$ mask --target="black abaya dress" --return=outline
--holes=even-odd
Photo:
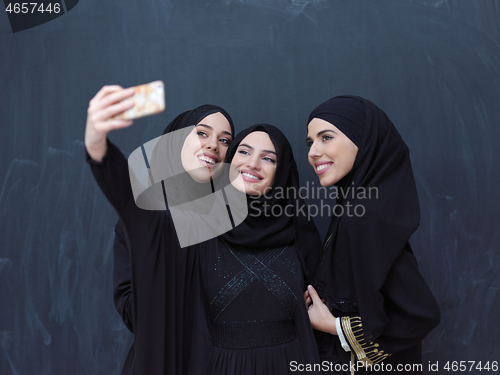
[[[439,324],[440,316],[439,307],[431,291],[420,273],[409,240],[420,224],[420,211],[417,192],[408,148],[393,124],[384,112],[368,100],[353,96],[340,96],[331,99],[317,107],[309,116],[309,122],[315,118],[324,120],[335,126],[359,148],[351,171],[336,184],[339,190],[336,206],[343,215],[333,215],[320,260],[314,274],[313,285],[337,319],[338,326],[337,331],[345,338],[344,349],[338,336],[324,334],[320,345],[323,358],[348,364],[354,354],[360,365],[367,366],[357,369],[356,373],[374,372],[381,374],[399,371],[409,374],[422,374],[421,342],[431,330]],[[346,214],[348,207],[359,207],[358,214]]]
[[[292,374],[290,363],[319,364],[319,358],[313,334],[302,295],[305,286],[302,267],[292,243],[279,248],[255,249],[228,245],[219,237],[185,248],[180,247],[169,211],[149,211],[139,209],[135,204],[129,180],[127,161],[115,145],[109,142],[107,154],[100,163],[93,161],[87,156],[94,176],[102,191],[118,213],[121,223],[117,227],[117,241],[122,241],[123,249],[130,248],[131,285],[119,284],[128,278],[115,275],[115,284],[124,288],[114,298],[127,326],[134,334],[134,344],[127,358],[123,374],[150,375],[181,374],[218,374],[222,375],[247,374]]]

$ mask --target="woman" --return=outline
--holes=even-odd
[[[138,209],[134,201],[134,195],[129,177],[129,167],[121,152],[105,137],[109,131],[132,125],[132,121],[112,119],[118,114],[133,106],[133,101],[122,101],[133,95],[133,89],[124,89],[118,86],[104,86],[90,102],[85,135],[85,145],[88,153],[87,157],[95,177],[108,199],[118,212],[122,228],[120,232],[122,239],[129,247],[131,281],[129,293],[125,288],[122,294],[122,316],[127,325],[134,333],[134,344],[129,353],[123,370],[123,374],[171,374],[186,373],[184,369],[189,365],[191,338],[195,336],[194,324],[196,309],[194,296],[197,291],[188,281],[198,275],[188,267],[196,257],[196,249],[181,249],[172,219],[164,204],[163,211]],[[194,148],[192,158],[209,154],[219,161],[223,160],[234,131],[231,119],[224,110],[214,106],[203,106],[178,116],[173,122],[171,130],[188,129]],[[143,194],[137,198],[144,204],[159,202],[156,195]],[[176,184],[170,184],[164,188],[180,193],[176,197],[182,198],[187,189],[176,189]],[[197,169],[204,169],[205,177],[212,175],[213,167],[206,167],[200,162]],[[171,169],[178,167],[179,161],[176,157]],[[123,268],[127,274],[127,260],[122,260]],[[192,130],[184,126],[196,125]],[[190,188],[197,183],[193,178]],[[189,183],[187,178],[182,178],[183,182]]]
[[[181,249],[170,207],[162,211],[141,210],[135,204],[125,160],[117,148],[108,141],[105,153],[92,146],[107,139],[94,134],[96,126],[89,120],[86,133],[86,144],[93,174],[107,198],[117,211],[123,223],[130,251],[132,280],[129,314],[134,334],[134,348],[129,354],[125,371],[136,374],[221,374],[288,373],[291,361],[316,364],[319,360],[305,306],[297,302],[304,284],[305,263],[312,258],[308,251],[319,240],[315,226],[306,220],[307,216],[303,202],[297,197],[282,198],[272,195],[279,188],[298,187],[298,176],[290,146],[281,132],[270,126],[259,127],[269,139],[265,151],[252,138],[244,140],[245,150],[235,148],[241,146],[237,139],[226,154],[226,161],[231,161],[237,151],[234,181],[240,188],[251,187],[249,193],[258,197],[249,203],[248,209],[250,213],[245,221],[232,230],[222,235]],[[89,115],[109,124],[109,128],[131,125],[104,120],[125,109],[125,104],[116,104],[127,95],[121,88],[103,95],[91,104]],[[268,216],[267,205],[282,207],[292,203],[291,215],[275,217]],[[104,97],[115,94],[107,100],[108,109],[97,115],[107,105],[101,104]],[[268,169],[271,158],[275,164],[274,174]],[[233,193],[226,188],[227,181],[215,190],[224,186],[229,198]],[[302,208],[303,216],[294,215],[297,207]],[[239,213],[235,211],[230,213],[236,223]],[[255,156],[242,161],[247,153]],[[304,226],[303,232],[295,229],[300,225]],[[171,189],[165,186],[167,196]],[[272,184],[264,186],[261,181]]]
[[[310,285],[304,296],[313,328],[326,333],[322,338],[321,349],[323,357],[342,364],[354,363],[354,355],[365,366],[373,365],[378,374],[387,370],[396,371],[398,365],[408,365],[398,369],[413,374],[422,373],[421,362],[421,340],[439,323],[440,315],[436,301],[418,270],[416,261],[408,240],[419,226],[420,214],[417,193],[407,146],[385,113],[368,100],[353,96],[341,96],[330,99],[313,110],[309,117],[307,142],[310,148],[308,156],[310,163],[317,173],[322,186],[338,186],[338,196],[321,256],[314,275],[314,288]],[[365,373],[364,368],[358,365],[356,373]],[[344,366],[342,370],[349,374],[348,366]]]
[[[169,173],[176,178],[169,179],[169,183],[162,186],[168,190],[168,205],[170,206],[197,199],[212,192],[212,187],[220,178],[224,158],[229,144],[234,133],[234,128],[231,118],[222,108],[210,105],[204,105],[179,115],[165,128],[163,135],[184,130],[184,134],[180,134],[180,137],[188,137],[193,130],[189,129],[196,123],[200,129],[195,134],[202,139],[214,138],[211,142],[221,142],[221,147],[214,148],[209,144],[205,144],[204,158],[211,157],[220,168],[209,174],[203,172],[207,170],[206,166],[198,169],[196,163],[193,168],[187,171],[182,167],[178,171],[174,171],[175,166],[182,166],[181,156],[183,143],[175,142],[177,138],[161,140],[157,143],[157,152],[161,143],[168,142],[171,159],[166,165],[171,167]],[[127,242],[127,235],[122,221],[118,220],[115,226],[115,236],[113,250],[113,296],[116,309],[121,316],[126,327],[133,333],[131,306],[133,302],[132,293],[130,246]],[[219,134],[199,125],[208,116],[217,113],[221,114],[229,121],[230,129],[225,128],[225,132]],[[159,198],[143,193],[136,202],[139,206],[149,206],[148,209],[154,209],[156,205],[161,209],[165,209],[165,204],[163,196]],[[152,160],[167,159],[169,155],[158,152],[153,154]]]
[[[314,246],[320,244],[318,232],[313,222],[308,220],[307,208],[297,193],[299,188],[298,173],[291,147],[283,133],[272,125],[260,124],[249,128],[239,133],[230,146],[226,156],[226,163],[231,164],[229,178],[232,188],[248,194],[248,216],[240,225],[220,236],[213,251],[204,253],[203,264],[217,264],[217,267],[206,267],[203,272],[208,300],[208,315],[212,345],[211,374],[282,374],[295,373],[300,364],[319,364],[319,357],[305,306],[301,303],[303,291],[306,285],[305,271],[316,259]],[[320,373],[318,368],[308,373]],[[221,185],[227,185],[227,180]]]

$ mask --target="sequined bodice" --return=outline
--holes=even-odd
[[[298,294],[302,289],[302,279],[299,263],[294,245],[272,249],[252,249],[221,245],[218,249],[216,256],[211,258],[211,268],[207,267],[204,275],[210,322],[214,346],[245,348],[276,345],[296,339],[294,318],[298,302]]]

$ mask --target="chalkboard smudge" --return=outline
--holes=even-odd
[[[2,271],[8,267],[12,267],[13,262],[9,259],[7,258],[4,258],[0,259],[0,276],[2,273]]]
[[[9,349],[11,344],[13,340],[11,335],[9,331],[3,331],[2,333],[1,331],[0,343],[5,356],[6,357],[12,371],[14,375],[20,375],[18,371],[16,369],[10,357],[9,353]]]

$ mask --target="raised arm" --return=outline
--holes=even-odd
[[[101,190],[123,220],[126,227],[130,227],[133,222],[145,214],[135,204],[130,182],[128,162],[119,149],[108,140],[107,135],[111,130],[123,128],[132,125],[132,120],[117,120],[113,118],[133,106],[133,100],[121,101],[132,96],[134,89],[124,89],[120,86],[112,86],[104,86],[90,101],[88,111],[85,134],[85,145],[87,153],[87,160],[90,164],[93,175]]]
[[[121,101],[134,95],[134,88],[123,89],[120,85],[110,85],[108,86],[103,86],[95,96],[90,100],[87,115],[85,135],[85,146],[88,153],[93,161],[101,162],[107,151],[107,143],[106,138],[108,133],[113,130],[127,127],[133,124],[133,120],[117,120],[113,117],[133,107],[134,103],[133,100]]]

